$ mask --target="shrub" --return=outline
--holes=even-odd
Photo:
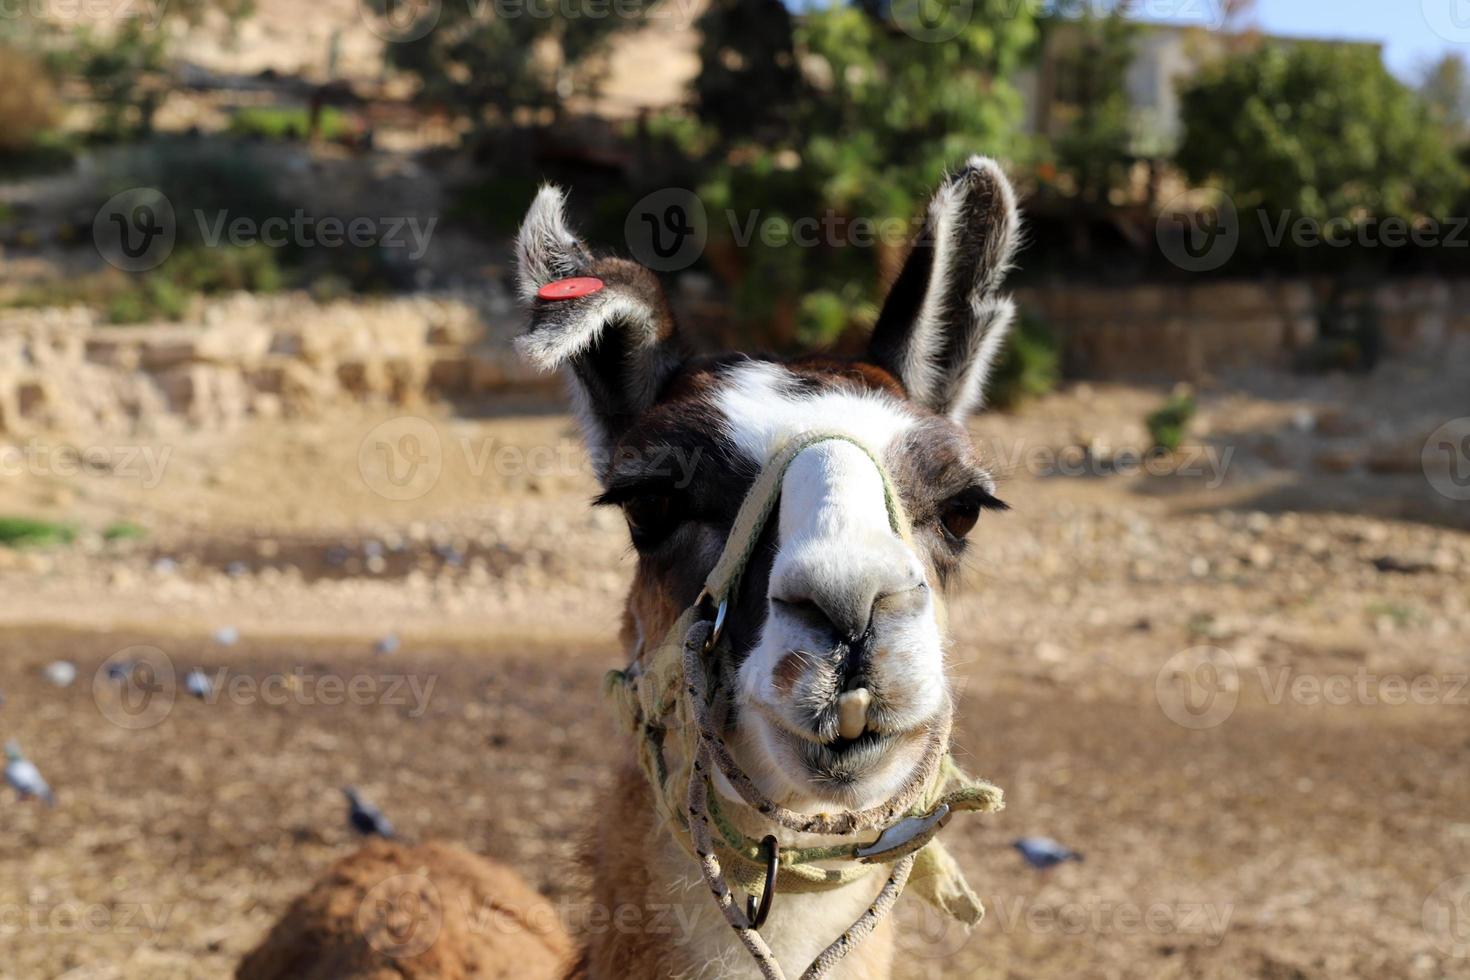
[[[310,128],[310,111],[300,107],[250,107],[241,110],[231,119],[230,132],[239,136],[277,141],[306,139]],[[330,141],[340,139],[348,130],[345,118],[341,112],[331,107],[323,107],[318,118],[318,137]]]
[[[41,62],[22,51],[6,45],[0,45],[0,155],[19,154],[34,150],[41,136],[55,124],[60,114],[56,91]]]
[[[1159,409],[1147,416],[1146,424],[1154,449],[1173,453],[1182,445],[1190,423],[1196,412],[1196,406],[1192,393],[1187,390],[1179,390]]]
[[[70,543],[75,538],[75,529],[69,525],[31,518],[11,516],[0,516],[0,546],[13,547]]]
[[[994,371],[987,389],[987,403],[993,407],[1004,409],[1013,407],[1028,398],[1039,397],[1054,390],[1060,378],[1060,353],[1057,341],[1045,321],[1032,314],[1022,313],[1007,340],[1004,352]]]
[[[128,540],[137,540],[146,537],[147,533],[146,529],[133,522],[124,520],[112,523],[103,530],[102,535],[105,540],[110,542]]]

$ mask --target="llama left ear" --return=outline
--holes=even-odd
[[[517,238],[518,285],[522,301],[530,307],[530,329],[515,342],[521,354],[544,371],[567,366],[589,444],[604,454],[628,426],[654,403],[661,388],[684,357],[662,287],[652,272],[631,260],[594,257],[565,221],[564,194],[553,186],[542,187],[525,218]]]
[[[1001,348],[1015,313],[1013,301],[998,293],[1017,244],[1019,217],[1012,187],[1000,167],[990,158],[975,156],[939,187],[929,204],[922,229],[888,295],[873,332],[868,359],[896,375],[912,400],[959,421],[981,405],[985,378]]]

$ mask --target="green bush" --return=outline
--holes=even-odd
[[[130,521],[123,520],[112,523],[103,530],[102,535],[105,540],[110,542],[128,540],[137,540],[146,537],[147,531],[142,526]]]
[[[11,516],[0,516],[0,546],[12,547],[35,546],[70,543],[75,538],[75,530],[72,526],[60,523],[30,518]]]
[[[842,309],[851,327],[860,325],[881,298],[883,281],[909,224],[943,172],[975,152],[1014,159],[1028,152],[1020,93],[1008,81],[1022,66],[1035,40],[1035,17],[1007,0],[977,0],[960,21],[950,23],[941,3],[921,0],[922,14],[939,16],[948,37],[934,44],[897,28],[915,29],[913,5],[839,4],[812,7],[786,29],[780,17],[722,23],[723,43],[704,46],[706,82],[720,81],[719,96],[700,99],[701,122],[726,138],[712,155],[699,190],[710,216],[729,213],[770,228],[804,219],[833,223],[840,234],[812,245],[739,239],[726,221],[711,221],[708,257],[713,271],[733,289],[737,316],[755,343],[781,349],[809,339],[826,340],[842,330]],[[764,115],[753,133],[748,100],[733,97],[730,73],[708,63],[711,58],[735,66],[761,64],[786,47],[793,51],[805,77],[787,80],[801,95]],[[840,231],[860,220],[881,240],[866,244]]]
[[[1000,409],[1012,408],[1028,398],[1040,397],[1054,390],[1060,379],[1060,353],[1058,343],[1045,321],[1034,315],[1022,312],[1006,342],[1006,346],[987,386],[987,404]]]
[[[231,119],[230,132],[235,135],[250,138],[258,138],[276,141],[306,139],[310,126],[310,111],[305,107],[250,107],[241,110]],[[339,139],[349,131],[342,112],[330,107],[323,107],[318,118],[318,137],[330,141]]]
[[[1196,405],[1192,394],[1188,391],[1178,391],[1159,409],[1147,416],[1146,424],[1154,449],[1174,453],[1182,445],[1187,434],[1189,425],[1196,412]]]

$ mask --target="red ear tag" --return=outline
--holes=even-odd
[[[593,277],[576,277],[551,282],[541,287],[536,294],[540,300],[557,301],[584,297],[602,289],[605,285],[601,279]]]

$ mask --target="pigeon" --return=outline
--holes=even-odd
[[[213,692],[212,684],[209,678],[201,669],[195,668],[186,675],[184,681],[185,690],[191,695],[201,700],[205,699]]]
[[[239,630],[232,626],[222,626],[214,631],[213,638],[216,643],[223,646],[232,646],[239,641]]]
[[[388,655],[396,652],[400,646],[400,640],[396,634],[390,633],[377,640],[374,646],[374,652],[380,655]]]
[[[343,792],[349,803],[348,821],[351,827],[360,834],[366,836],[376,835],[390,839],[394,837],[394,829],[391,823],[375,805],[361,798],[353,787],[344,787]]]
[[[1082,855],[1047,837],[1027,837],[1016,840],[1012,845],[1030,866],[1039,870],[1050,868],[1069,860],[1083,861]]]
[[[59,687],[69,687],[75,679],[77,671],[75,665],[67,661],[59,660],[47,665],[44,669],[44,674],[49,681]]]
[[[17,743],[12,741],[7,743],[5,749],[7,760],[5,771],[5,779],[8,785],[15,789],[22,801],[33,797],[43,801],[49,806],[54,805],[55,799],[51,789],[35,765],[24,757]]]

